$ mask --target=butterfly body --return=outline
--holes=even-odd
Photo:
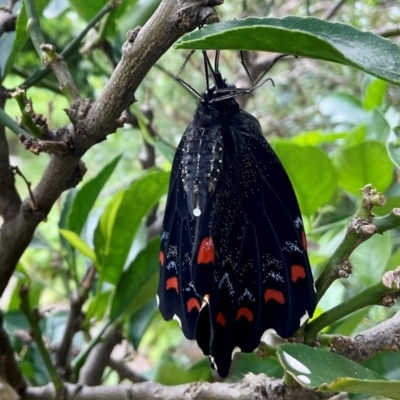
[[[281,337],[290,337],[314,310],[316,301],[311,272],[306,250],[306,243],[301,215],[291,183],[281,163],[263,136],[257,118],[240,109],[233,97],[217,101],[229,89],[218,72],[215,72],[216,88],[208,90],[202,95],[192,122],[187,128],[178,147],[172,167],[169,192],[162,231],[160,257],[159,307],[164,319],[178,319],[187,338],[196,339],[204,354],[209,355],[220,376],[227,376],[233,355],[237,351],[251,352],[257,347],[264,332],[272,327]]]

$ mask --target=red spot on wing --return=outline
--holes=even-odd
[[[226,325],[226,319],[222,313],[220,311],[217,315],[217,317],[216,322],[223,326],[224,328]]]
[[[197,256],[197,263],[200,264],[206,264],[210,263],[214,264],[215,262],[215,250],[213,241],[211,237],[207,237],[202,240],[202,241],[199,247],[198,255]]]
[[[302,240],[302,244],[305,251],[307,251],[307,239],[304,231],[302,231],[301,234]]]
[[[274,300],[280,304],[284,304],[285,303],[285,299],[284,294],[280,291],[272,289],[266,289],[266,290],[264,293],[264,299],[266,303],[271,300]]]
[[[166,280],[166,290],[175,289],[178,294],[179,292],[179,285],[177,277],[172,277]]]
[[[306,272],[303,266],[299,265],[292,265],[291,268],[291,278],[292,282],[297,282],[298,279],[302,279],[306,278]]]
[[[161,251],[160,250],[159,257],[159,261],[161,266],[164,266],[165,258],[164,253]]]
[[[252,312],[247,308],[245,307],[243,307],[239,309],[236,315],[236,316],[235,320],[238,321],[241,317],[245,317],[250,323],[252,321],[254,317]]]
[[[187,302],[187,311],[190,312],[195,308],[199,311],[200,311],[200,304],[198,300],[196,298],[192,297]]]

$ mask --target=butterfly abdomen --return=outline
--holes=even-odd
[[[222,165],[222,156],[223,150],[221,138],[211,130],[196,126],[188,135],[183,147],[182,166],[182,177],[185,193],[186,191],[189,211],[192,217],[198,217],[205,211],[206,205],[215,190],[221,175]]]

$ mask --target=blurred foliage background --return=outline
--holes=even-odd
[[[18,332],[29,329],[19,307],[18,287],[29,281],[31,302],[38,305],[43,313],[43,334],[52,344],[60,341],[68,313],[69,296],[79,285],[88,268],[97,262],[102,265],[84,307],[87,316],[81,333],[75,335],[73,363],[85,343],[105,324],[120,323],[126,339],[116,348],[113,357],[128,362],[137,374],[169,385],[200,379],[216,379],[196,345],[185,340],[177,323],[163,321],[157,310],[154,298],[158,268],[154,253],[158,244],[147,236],[145,227],[162,216],[169,171],[174,148],[191,119],[196,106],[196,99],[173,78],[187,56],[187,52],[170,49],[150,72],[135,95],[138,102],[131,107],[131,122],[83,156],[88,169],[82,184],[63,196],[53,209],[46,223],[40,225],[0,303],[5,312],[5,326],[13,338],[24,373],[35,384],[45,384],[49,379],[34,343],[25,341]],[[245,100],[245,109],[259,119],[265,135],[281,158],[294,184],[306,223],[311,262],[316,276],[343,236],[348,222],[356,210],[359,189],[369,182],[388,197],[387,205],[373,211],[381,216],[400,204],[400,187],[397,176],[400,156],[394,143],[400,120],[399,108],[400,89],[352,68],[316,60],[300,59],[282,59],[271,71],[275,87],[268,83]],[[126,31],[146,22],[159,4],[159,0],[123,0],[120,6],[89,31],[84,41],[66,60],[82,96],[97,99],[120,57]],[[372,238],[357,249],[351,257],[354,273],[349,279],[335,282],[318,306],[317,315],[348,298],[379,279],[384,271],[393,269],[400,264],[400,236],[397,230]],[[80,33],[107,1],[39,0],[42,11],[41,25],[47,41],[61,51]],[[380,33],[400,45],[400,3],[396,0],[347,0],[330,19],[350,24],[360,29]],[[335,2],[307,0],[243,0],[226,2],[217,9],[221,20],[254,16],[322,16]],[[7,33],[0,38],[0,66],[5,75],[3,85],[10,90],[21,85],[41,66],[30,40],[23,40],[18,51],[12,48],[16,33]],[[63,109],[69,105],[58,89],[58,84],[51,74],[27,89],[36,112],[44,114],[53,130],[69,123]],[[355,313],[326,330],[330,333],[353,334],[386,319],[397,311],[398,305],[392,308],[370,307]],[[13,133],[7,132],[12,160],[33,184],[37,183],[47,163],[47,155],[36,156],[24,150]],[[279,377],[283,373],[279,363],[273,359],[262,361],[250,354],[241,354],[235,362],[230,380],[238,379],[247,371],[260,372]],[[400,355],[384,354],[368,361],[368,367],[390,378],[400,379]],[[242,82],[243,72],[237,52],[224,51],[221,60],[223,75],[232,83]],[[183,79],[199,91],[205,86],[200,52],[191,58],[182,75]],[[140,160],[147,155],[144,141],[149,139],[149,126],[155,135],[155,166],[161,170],[145,172]],[[114,255],[101,254],[100,243],[122,244],[125,259],[111,260]],[[14,118],[20,114],[15,101],[8,100],[5,111]],[[106,383],[118,381],[118,374],[109,367],[103,377]],[[77,209],[90,198],[94,201],[85,214],[76,217]],[[249,64],[257,62],[264,54],[247,54]],[[26,185],[16,177],[20,194],[27,195]],[[151,220],[143,219],[162,196]],[[111,221],[114,231],[106,233],[100,228]],[[69,231],[60,234],[59,228]]]

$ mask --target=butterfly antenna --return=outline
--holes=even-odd
[[[177,76],[174,78],[185,87],[193,94],[198,98],[201,99],[201,95],[191,86],[180,77],[181,74],[183,70],[187,64],[192,55],[194,54],[195,50],[192,50],[187,57],[179,70]]]
[[[276,56],[270,65],[266,69],[257,79],[255,82],[253,82],[248,69],[245,64],[242,52],[240,52],[241,56],[241,63],[243,66],[252,84],[250,88],[225,88],[217,89],[218,93],[224,95],[212,99],[212,102],[217,102],[229,99],[235,97],[243,95],[249,95],[255,90],[262,86],[269,81],[271,82],[274,87],[275,87],[274,81],[270,78],[263,80],[264,77],[281,58],[289,56],[289,54],[285,54]]]
[[[289,54],[282,54],[284,55],[280,55],[276,56],[272,62],[257,79],[252,86],[253,88],[253,90],[261,86],[266,83],[269,79],[265,80],[261,85],[260,83],[265,76],[280,59],[291,55]]]
[[[248,69],[245,62],[244,58],[243,51],[240,51],[240,57],[241,61],[240,62],[242,65],[245,71],[247,76],[249,79],[251,83],[251,87],[255,86],[254,85],[252,78]]]

